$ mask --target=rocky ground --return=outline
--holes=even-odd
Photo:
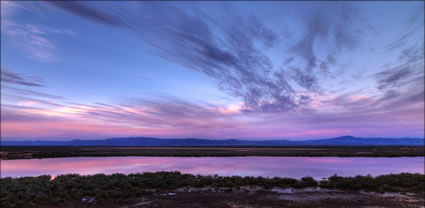
[[[152,195],[127,200],[123,200],[96,202],[93,199],[89,204],[88,200],[76,202],[69,204],[57,206],[45,206],[48,207],[62,207],[67,208],[75,207],[130,208],[144,207],[149,208],[169,207],[184,208],[196,208],[200,207],[219,208],[256,208],[263,207],[290,208],[317,207],[336,208],[347,207],[376,208],[394,208],[411,207],[424,208],[425,198],[424,193],[385,193],[344,191],[324,189],[304,189],[300,190],[290,189],[279,189],[263,190],[257,187],[241,187],[237,189],[228,189],[224,188],[213,192],[207,187],[199,189],[189,188],[175,190],[172,192],[159,192]]]

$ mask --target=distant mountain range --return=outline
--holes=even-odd
[[[44,141],[40,140],[26,141],[1,141],[1,146],[424,146],[424,139],[420,138],[362,138],[350,136],[343,136],[341,137],[327,139],[305,140],[296,141],[290,140],[242,140],[232,139],[220,140],[198,139],[193,138],[181,139],[163,139],[148,137],[114,138],[99,140],[82,140],[60,141]]]

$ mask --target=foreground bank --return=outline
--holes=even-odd
[[[336,198],[342,203],[347,203],[353,205],[363,203],[368,206],[401,207],[414,207],[423,202],[425,176],[421,174],[412,174],[408,173],[384,175],[373,178],[369,176],[343,177],[334,175],[325,180],[317,181],[310,177],[305,177],[300,180],[284,178],[243,177],[197,176],[175,172],[159,172],[155,173],[131,174],[130,175],[116,174],[109,175],[99,174],[88,176],[83,176],[72,174],[58,176],[54,178],[48,175],[36,177],[6,178],[1,178],[1,207],[75,207],[88,205],[94,207],[112,207],[132,205],[136,207],[165,207],[169,206],[178,207],[243,207],[244,197],[254,201],[249,203],[259,207],[263,206],[276,207],[302,207],[304,202],[309,202],[304,206],[309,206],[316,203],[317,206],[338,205],[330,199]],[[213,199],[221,199],[217,202],[212,203]],[[382,198],[381,195],[394,198]],[[391,192],[391,194],[382,194],[386,192]],[[232,203],[240,204],[233,206]]]

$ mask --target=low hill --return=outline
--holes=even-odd
[[[327,139],[305,140],[293,141],[295,140],[239,140],[235,139],[215,140],[190,138],[182,139],[163,139],[148,137],[115,138],[99,140],[82,140],[60,141],[45,141],[41,140],[23,141],[1,141],[1,146],[424,146],[424,139],[420,138],[362,138],[350,136],[343,136],[341,137]]]

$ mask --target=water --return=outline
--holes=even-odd
[[[69,173],[77,173],[83,175],[88,175],[98,173],[112,174],[113,173],[122,173],[127,174],[134,173],[164,171],[178,171],[185,173],[207,175],[212,175],[216,174],[224,176],[238,175],[243,176],[283,177],[300,178],[304,176],[311,176],[318,179],[336,174],[343,176],[365,175],[370,174],[374,176],[385,174],[406,172],[415,173],[424,173],[424,161],[425,157],[400,157],[394,158],[356,157],[78,157],[74,158],[34,159],[12,160],[1,160],[1,177],[7,177],[36,176],[46,174],[53,175],[57,175]]]

